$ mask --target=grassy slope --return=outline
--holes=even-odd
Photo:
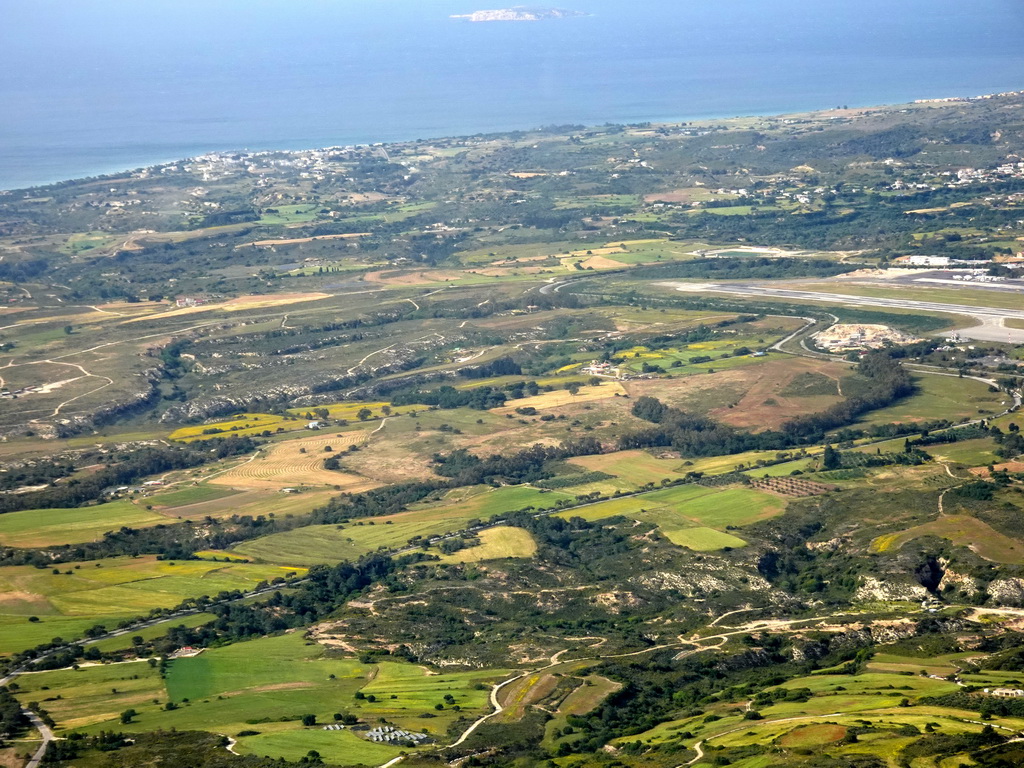
[[[537,545],[531,534],[522,528],[501,526],[480,532],[481,544],[441,557],[441,563],[465,563],[504,558],[530,558],[537,552]]]
[[[129,732],[168,728],[203,730],[233,735],[242,730],[258,730],[260,735],[239,738],[238,752],[297,759],[314,747],[331,763],[377,765],[397,755],[399,750],[371,744],[348,732],[337,733],[302,727],[297,720],[304,714],[315,714],[319,723],[333,722],[334,712],[351,712],[374,724],[380,719],[414,730],[442,733],[459,714],[446,705],[442,711],[435,708],[447,693],[471,717],[487,709],[489,684],[506,674],[501,670],[430,674],[422,667],[401,663],[362,664],[354,660],[329,658],[323,647],[305,640],[298,632],[213,649],[172,662],[165,682],[146,662],[88,667],[29,675],[19,681],[27,698],[50,699],[46,706],[58,724],[58,736],[73,728],[92,733],[113,727]],[[118,724],[119,713],[130,707],[138,710],[139,716],[129,725]],[[162,709],[169,700],[179,705],[173,712]],[[353,694],[362,690],[367,698],[356,700]],[[428,720],[419,716],[426,712],[436,715]]]
[[[246,542],[235,547],[233,552],[269,562],[289,561],[305,563],[332,562],[355,557],[383,546],[392,547],[403,545],[414,536],[428,536],[461,529],[471,520],[488,518],[529,506],[540,508],[553,506],[560,499],[569,498],[568,494],[541,491],[522,486],[493,489],[478,488],[465,498],[459,499],[465,488],[451,495],[452,500],[428,505],[415,505],[408,511],[382,517],[357,520],[343,526],[329,525],[311,526]]]
[[[954,376],[926,375],[914,375],[919,391],[910,397],[904,399],[889,407],[870,412],[862,421],[869,424],[884,424],[894,422],[906,422],[929,421],[938,418],[944,418],[955,421],[978,417],[982,412],[990,414],[1002,412],[1005,407],[1003,401],[1005,396],[999,393],[989,393],[987,384],[967,379],[960,379]]]
[[[223,590],[251,590],[258,582],[283,576],[296,570],[275,565],[229,564],[205,561],[167,562],[148,556],[137,558],[118,558],[63,565],[56,574],[50,569],[39,569],[29,566],[7,566],[0,569],[0,654],[17,651],[57,637],[71,638],[97,623],[111,626],[119,620],[144,614],[153,608],[172,608],[186,598],[217,594]]]
[[[166,518],[126,500],[88,507],[21,511],[8,513],[0,516],[0,544],[19,547],[43,547],[58,544],[71,544],[91,541],[101,537],[104,532],[115,530],[123,526],[137,527],[148,527],[167,522]]]

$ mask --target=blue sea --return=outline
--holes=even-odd
[[[857,106],[1024,89],[1024,2],[1012,0],[558,0],[558,6],[587,13],[583,17],[520,23],[473,23],[448,16],[501,6],[502,0],[0,0],[0,190],[122,170],[215,150],[296,148],[459,135],[571,123],[593,124],[779,113],[844,105]]]

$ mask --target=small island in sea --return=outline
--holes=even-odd
[[[509,9],[487,10],[480,10],[469,14],[451,15],[452,19],[462,19],[474,22],[520,21],[537,21],[548,19],[576,17],[586,15],[582,12],[560,9],[534,8],[518,6]]]

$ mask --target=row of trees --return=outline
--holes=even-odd
[[[0,495],[0,513],[29,509],[74,507],[101,499],[105,490],[133,483],[146,476],[198,466],[208,462],[255,451],[257,444],[249,437],[234,437],[229,439],[215,439],[195,444],[148,447],[110,457],[108,466],[90,475],[69,480],[42,490],[28,493]]]
[[[453,484],[458,486],[500,482],[514,484],[539,481],[552,476],[553,472],[547,467],[548,462],[579,456],[602,453],[602,445],[595,437],[584,437],[573,440],[569,440],[552,447],[538,444],[511,454],[495,454],[483,459],[461,448],[445,455],[437,454],[433,457],[438,474],[452,478]]]

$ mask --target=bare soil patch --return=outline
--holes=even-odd
[[[781,394],[795,377],[803,373],[819,373],[837,381],[849,372],[845,366],[829,362],[799,358],[787,358],[713,373],[669,380],[660,379],[625,382],[625,386],[632,398],[646,395],[656,397],[666,403],[687,410],[701,412],[732,426],[757,430],[772,429],[799,415],[818,412],[842,400],[837,389],[835,396],[823,395],[795,397]]]
[[[616,269],[624,267],[623,263],[600,255],[596,255],[589,258],[580,265],[586,268],[591,268],[595,270],[606,269]]]
[[[367,273],[364,279],[368,282],[374,282],[389,285],[415,285],[441,283],[457,280],[465,276],[459,272],[439,270],[405,272],[398,270],[386,271],[381,270]]]
[[[1012,461],[993,465],[996,471],[1000,471],[1005,470],[1011,473],[1019,473],[1024,472],[1024,462],[1016,461]],[[975,467],[968,470],[974,475],[987,478],[992,474],[987,467]]]
[[[236,248],[240,248],[248,246],[271,246],[297,244],[322,240],[349,239],[354,239],[369,236],[370,233],[346,233],[341,234],[313,236],[301,238],[283,239],[270,239],[251,242],[238,245]]]
[[[653,193],[644,196],[644,201],[649,202],[684,203],[691,202],[693,198],[691,191],[683,189],[670,191]]]
[[[839,741],[845,737],[847,730],[844,726],[832,724],[815,724],[796,728],[785,735],[780,740],[780,746],[791,748],[819,746]]]

